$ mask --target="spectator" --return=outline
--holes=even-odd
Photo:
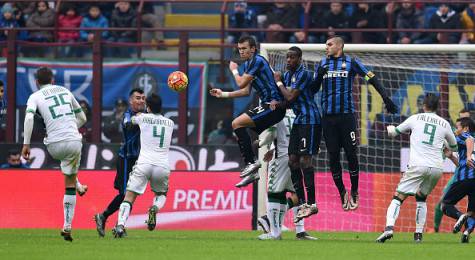
[[[4,83],[1,79],[0,81],[0,118],[3,118],[6,113],[6,100],[4,98]]]
[[[14,10],[11,4],[7,3],[5,3],[1,9],[1,13],[2,15],[0,21],[0,28],[15,28],[19,27],[19,26],[14,15]],[[4,41],[7,39],[8,31],[3,29],[0,33],[0,41]]]
[[[471,43],[471,44],[475,43],[475,33],[473,32],[475,28],[475,4],[469,4],[469,5],[463,12],[461,16],[461,20],[462,28],[467,29],[471,29],[472,32],[464,33],[462,35],[461,43]]]
[[[353,28],[367,29],[368,28],[384,28],[384,20],[382,12],[373,8],[367,3],[358,3],[358,10],[355,10],[351,18],[350,26]],[[385,37],[384,33],[380,32],[363,32],[361,33],[354,33],[352,36],[353,42],[378,43],[385,43]]]
[[[232,12],[228,17],[229,28],[257,28],[257,17],[255,13],[252,9],[248,9],[246,1],[239,1],[234,3],[234,7]],[[241,36],[251,34],[247,32],[230,32],[227,41],[230,43],[237,43],[237,41]],[[261,37],[256,37],[257,40],[261,40]]]
[[[15,150],[11,149],[13,150],[9,150],[7,159],[7,163],[0,165],[0,169],[17,168],[30,168],[29,164],[23,163],[22,163],[21,159],[21,155],[19,150]]]
[[[82,21],[82,17],[78,15],[76,11],[75,6],[71,4],[65,3],[62,13],[58,19],[58,28],[79,28]],[[73,43],[79,41],[79,31],[58,31],[58,41],[61,42]],[[67,57],[75,56],[79,56],[77,51],[75,51],[74,47],[69,46],[61,47],[62,56]]]
[[[103,126],[104,136],[108,139],[104,141],[107,141],[113,143],[120,143],[122,140],[122,126],[121,124],[123,116],[128,107],[127,102],[122,99],[118,99],[115,104],[114,110],[112,114],[104,119]]]
[[[309,23],[308,28],[322,28],[324,7],[322,4],[313,4],[309,13]],[[306,35],[304,31],[298,31],[290,35],[289,41],[292,43],[304,43]],[[307,39],[307,43],[314,43],[326,41],[326,37],[322,37],[323,33],[318,33],[310,32]],[[306,3],[302,3],[299,9],[299,19],[298,28],[304,28],[305,24],[305,11]]]
[[[28,19],[26,23],[26,27],[32,28],[45,27],[54,27],[54,19],[55,15],[54,10],[50,9],[46,1],[40,1],[36,3],[36,10],[31,15]],[[29,40],[37,42],[49,42],[53,40],[53,35],[52,31],[29,31]]]
[[[130,28],[136,27],[136,11],[131,7],[130,3],[125,1],[121,1],[116,4],[116,7],[112,13],[110,24],[110,27],[125,28]],[[111,40],[117,42],[125,43],[137,41],[136,37],[136,31],[123,30],[125,31],[111,31]],[[130,57],[131,52],[128,47],[118,47],[112,49],[112,57]]]
[[[87,120],[85,124],[81,127],[78,129],[80,133],[83,137],[83,141],[87,142],[91,142],[92,140],[92,124],[91,117],[92,115],[90,107],[87,101],[83,100],[79,101],[78,102],[86,116]]]
[[[101,11],[99,7],[95,5],[91,5],[93,6],[90,6],[88,15],[83,18],[80,27],[83,28],[108,28],[108,20],[101,13]],[[94,39],[94,31],[82,30],[80,32],[80,39],[84,41],[92,42]],[[102,31],[101,35],[103,39],[107,39],[109,35],[108,31],[104,30],[105,31]]]
[[[429,29],[460,29],[461,27],[460,16],[445,3],[439,5],[437,12],[432,16],[429,22]],[[428,33],[421,39],[414,42],[417,43],[422,44],[439,43],[444,43],[455,44],[459,43],[461,34],[458,32],[452,32],[448,33]]]
[[[159,6],[160,8],[157,8],[158,13],[155,12],[155,3],[145,2],[143,6],[141,17],[142,22],[145,27],[154,28],[159,28],[164,26],[164,17],[165,15],[164,8],[161,8],[163,6]],[[151,43],[155,45],[164,44],[164,35],[163,31],[154,31],[150,32],[152,36]],[[141,36],[146,36],[148,32],[144,32]],[[142,37],[143,42],[144,37]],[[161,46],[156,46],[159,47]]]
[[[401,9],[396,19],[396,29],[411,29],[415,28],[419,29],[424,28],[424,16],[420,11],[416,9],[413,3],[409,2],[403,2],[401,8]],[[408,44],[413,43],[421,37],[421,32],[399,32],[398,43],[404,44]]]
[[[267,42],[279,42],[277,43],[289,42],[289,40],[291,33],[285,32],[280,31],[286,28],[297,28],[299,21],[299,10],[292,5],[285,3],[275,3],[274,5],[267,14],[267,28],[273,31],[266,33]]]
[[[336,29],[342,29],[349,28],[349,24],[350,20],[349,19],[344,12],[343,8],[343,4],[338,2],[333,2],[330,6],[330,10],[326,12],[323,16],[322,22],[324,27],[329,29],[329,31],[326,38],[331,37],[337,34],[345,38],[345,42],[350,40],[350,34],[342,32],[336,33],[331,30]]]
[[[227,138],[225,131],[223,127],[223,120],[219,120],[215,129],[209,133],[207,143],[210,144],[223,144],[226,142]]]

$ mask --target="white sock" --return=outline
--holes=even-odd
[[[279,236],[281,234],[281,230],[279,225],[280,221],[280,203],[270,202],[268,202],[267,213],[270,224],[270,234],[275,237]]]
[[[399,214],[401,203],[399,200],[393,199],[390,204],[387,211],[386,222],[386,227],[390,226],[394,226]]]
[[[304,221],[304,219],[302,219],[296,223],[295,224],[295,232],[298,233],[305,232]],[[298,215],[297,214],[298,208],[298,206],[294,207],[292,209],[294,216]]]
[[[157,194],[154,198],[153,204],[155,207],[156,205],[159,210],[163,208],[166,201],[166,196],[164,195],[158,195],[157,197]]]
[[[80,186],[81,186],[81,184],[78,178],[76,178],[76,188]]]
[[[65,230],[70,230],[71,228],[72,222],[74,215],[75,208],[76,202],[76,195],[67,195],[65,194],[63,198],[64,223],[63,228]]]
[[[426,221],[427,210],[427,206],[426,202],[417,202],[416,205],[416,233],[421,233],[423,232]]]
[[[122,225],[125,226],[125,224],[129,216],[131,208],[131,204],[129,202],[123,201],[125,202],[122,202],[119,209],[118,218],[118,225]]]

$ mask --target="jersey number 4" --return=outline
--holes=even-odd
[[[54,104],[48,107],[52,117],[54,119],[61,117],[65,115],[67,116],[70,115],[74,115],[71,103],[64,100],[64,96],[68,95],[68,93],[62,93],[57,95],[46,97],[45,100],[49,100],[50,99],[54,101]],[[69,108],[69,112],[67,112],[63,114],[59,113],[58,115],[55,111],[55,108],[63,105],[67,105]]]
[[[160,127],[154,126],[153,127],[153,137],[157,137],[161,139],[160,140],[159,148],[163,148],[164,139],[165,133],[165,127],[162,126],[160,130],[160,134],[158,134],[158,128]]]

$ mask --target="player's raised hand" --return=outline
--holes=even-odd
[[[21,153],[23,158],[28,161],[30,158],[29,159],[30,155],[30,145],[28,144],[24,144],[22,150],[22,152]]]
[[[230,61],[229,66],[229,68],[231,71],[239,69],[238,68],[238,64],[232,61]]]
[[[282,80],[282,76],[281,73],[282,72],[276,71],[274,73],[274,78],[276,82],[280,81]]]
[[[279,107],[280,103],[279,101],[273,100],[269,103],[269,106],[271,110],[275,110]]]
[[[389,113],[394,114],[398,113],[398,108],[396,104],[394,104],[394,103],[389,97],[385,97],[383,100],[386,108]]]
[[[222,90],[217,88],[213,88],[209,90],[210,95],[211,95],[215,97],[220,98],[222,95]]]

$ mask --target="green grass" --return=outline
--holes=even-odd
[[[166,231],[158,230],[151,232],[144,230],[128,230],[128,237],[121,239],[113,239],[109,231],[104,238],[99,238],[94,230],[74,230],[73,234],[74,242],[70,243],[62,240],[59,234],[59,230],[43,229],[1,229],[0,234],[0,259],[80,259],[84,260],[95,259],[164,259],[305,259],[409,259],[413,260],[426,259],[464,259],[472,256],[475,251],[475,244],[463,244],[459,242],[460,235],[444,234],[425,234],[423,244],[413,244],[412,239],[412,233],[396,233],[394,238],[384,244],[378,244],[373,241],[379,235],[375,233],[323,233],[311,232],[311,234],[319,237],[319,241],[295,241],[293,232],[285,232],[282,241],[260,241],[256,239],[258,232],[191,231]]]

